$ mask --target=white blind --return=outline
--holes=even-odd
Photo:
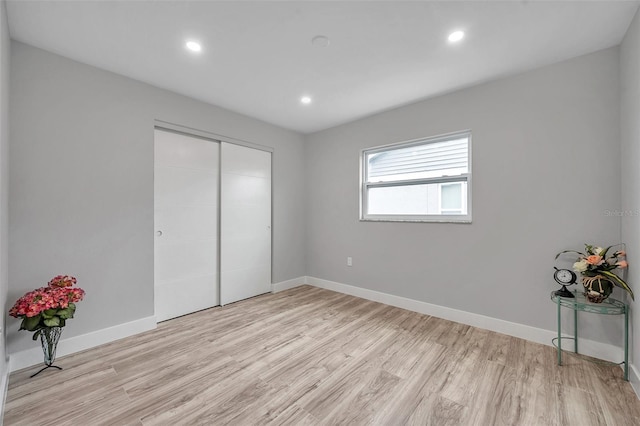
[[[399,148],[368,154],[367,181],[386,181],[438,176],[450,176],[468,173],[468,137],[453,139]]]

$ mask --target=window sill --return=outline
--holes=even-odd
[[[366,217],[358,219],[361,222],[392,222],[415,223],[442,223],[465,224],[472,224],[472,219],[466,215],[464,218],[440,217],[442,218],[435,217],[437,218],[428,217],[430,218],[419,218],[399,217],[397,218],[393,217],[383,216],[381,217]]]

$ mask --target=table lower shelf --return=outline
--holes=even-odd
[[[577,319],[579,311],[604,315],[624,315],[624,379],[628,382],[628,305],[618,300],[611,298],[606,299],[601,303],[595,303],[588,301],[584,295],[580,293],[574,292],[572,298],[557,295],[555,292],[551,292],[551,299],[557,306],[557,341],[558,365],[562,365],[562,340],[570,339],[574,340],[574,349],[575,353],[579,353],[578,348],[578,321]],[[574,338],[563,337],[561,331],[561,315],[562,307],[574,310]]]

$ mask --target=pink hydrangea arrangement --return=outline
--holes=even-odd
[[[74,286],[77,281],[75,277],[64,275],[58,275],[50,280],[47,287],[43,287],[29,292],[17,300],[9,312],[11,316],[23,319],[19,330],[35,331],[33,339],[37,339],[42,329],[48,327],[64,327],[67,319],[73,318],[76,308],[75,303],[82,300],[85,294],[84,290]]]

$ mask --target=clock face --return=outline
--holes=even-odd
[[[554,277],[557,282],[563,285],[571,284],[575,283],[576,277],[575,273],[570,270],[566,269],[559,269],[554,273]]]

